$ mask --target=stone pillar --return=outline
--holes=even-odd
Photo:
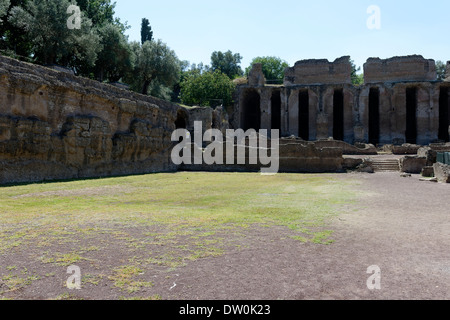
[[[430,140],[430,111],[431,113],[430,106],[430,94],[429,89],[423,86],[419,86],[417,90],[417,110],[416,114],[417,118],[417,143],[423,145],[429,144]]]
[[[348,89],[344,88],[343,92],[344,94],[344,141],[348,143],[352,144],[354,139],[354,132],[353,115],[354,99],[354,95],[352,91]]]
[[[406,142],[406,84],[398,84],[394,86],[392,95],[393,111],[393,115],[391,118],[391,133],[392,141],[396,144],[401,144]]]
[[[380,85],[379,88],[380,95],[379,98],[380,105],[379,106],[380,132],[380,138],[379,140],[381,144],[392,144],[392,126],[391,119],[395,118],[395,114],[394,109],[392,105],[391,99],[392,91],[385,85]]]
[[[298,137],[299,131],[299,90],[291,90],[288,102],[289,114],[289,134]]]
[[[359,123],[355,125],[354,130],[354,137],[355,142],[362,143],[366,141],[365,137],[365,133],[366,131],[364,127],[361,123]]]
[[[320,118],[322,128],[320,129],[320,133],[317,134],[321,137],[317,139],[327,139],[333,137],[333,133],[334,125],[333,127],[334,113],[334,87],[329,87],[323,94],[322,98],[323,100],[324,111]],[[327,130],[325,133],[325,125]]]
[[[317,140],[317,125],[316,121],[318,112],[320,108],[319,105],[319,96],[316,90],[310,89],[309,92],[309,137],[311,141],[313,141]]]
[[[317,122],[316,130],[317,134],[316,139],[319,140],[327,139],[330,137],[328,127],[328,120],[329,116],[322,112],[317,115],[317,119],[316,124]]]
[[[261,93],[260,107],[261,113],[261,129],[265,129],[270,130],[271,128],[271,98],[272,90],[268,88],[264,88]]]
[[[288,126],[289,116],[288,109],[288,105],[287,100],[288,102],[288,96],[287,89],[283,89],[281,92],[281,133],[280,131],[281,136],[284,136],[288,135]]]

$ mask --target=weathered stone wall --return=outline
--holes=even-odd
[[[342,149],[338,147],[322,147],[313,142],[307,142],[296,139],[288,138],[284,138],[279,140],[279,172],[286,173],[311,173],[342,172],[344,159]],[[229,172],[259,172],[263,168],[269,167],[270,165],[260,163],[259,153],[262,148],[257,148],[256,158],[251,158],[251,148],[247,142],[245,149],[245,158],[238,158],[237,147],[235,144],[234,160],[233,164],[227,164],[227,150],[225,142],[222,145],[223,159],[221,164],[215,164],[211,165],[205,164],[195,164],[194,158],[195,150],[200,148],[194,144],[191,144],[191,164],[182,164],[179,170],[190,171],[206,171]],[[270,156],[271,153],[269,149],[265,151]],[[245,164],[238,164],[242,161]],[[268,148],[270,148],[270,139],[269,144]]]
[[[249,73],[248,80],[248,84],[252,86],[263,86],[266,84],[266,80],[262,70],[262,64],[258,63],[254,64],[253,64],[252,68]]]
[[[333,63],[325,59],[316,59],[297,61],[293,68],[288,68],[285,73],[285,85],[308,85],[321,84],[319,85],[328,84],[351,84],[351,74],[352,70],[349,55],[335,60]]]
[[[450,82],[450,61],[447,61],[446,68],[445,81]]]
[[[21,62],[0,56],[0,184],[44,181],[173,171],[187,169],[215,171],[259,171],[260,167],[250,166],[175,166],[171,159],[171,152],[176,143],[171,141],[172,132],[180,126],[193,132],[195,121],[202,121],[203,131],[214,128],[225,132],[229,127],[228,113],[222,108],[185,108],[155,98],[134,93],[122,88],[78,77],[69,73]],[[281,144],[281,166],[283,171],[296,172],[334,172],[342,169],[342,150],[338,148],[317,148],[312,144],[291,140]],[[270,103],[272,90],[262,86],[259,92],[263,95],[262,104]],[[270,126],[270,108],[263,108],[263,126]],[[281,100],[287,100],[284,92]],[[282,109],[286,109],[287,104],[283,103]]]
[[[174,123],[179,107],[161,100],[137,94],[108,85],[82,78],[63,72],[21,62],[0,56],[0,183],[13,183],[60,179],[95,177],[177,170],[170,161],[171,135],[175,128]]]
[[[435,81],[437,77],[435,62],[434,60],[425,59],[421,56],[417,55],[412,55],[414,56],[396,57],[388,59],[370,58],[364,65],[364,78],[366,84],[373,83],[388,82],[411,81]]]
[[[357,142],[400,145],[408,142],[424,145],[438,141],[440,128],[444,122],[440,113],[441,88],[450,88],[450,83],[437,81],[434,61],[424,59],[420,56],[410,56],[385,60],[369,59],[366,67],[374,72],[368,74],[368,83],[358,86],[347,83],[346,77],[341,77],[345,72],[337,73],[328,80],[324,73],[325,60],[309,60],[297,63],[295,67],[286,70],[286,80],[283,86],[264,85],[266,86],[239,85],[236,91],[236,102],[231,124],[235,128],[241,127],[246,114],[246,99],[243,99],[247,92],[256,92],[260,99],[261,129],[272,129],[272,113],[271,98],[275,92],[280,92],[281,100],[281,135],[285,137],[292,136],[300,137],[301,126],[308,126],[309,136],[307,140],[312,141],[334,138],[335,124],[343,126],[343,141],[352,144]],[[407,91],[413,87],[417,92],[414,126],[417,132],[415,139],[407,139]],[[370,138],[369,125],[377,122],[370,117],[370,93],[373,88],[378,94],[378,124],[379,136],[376,142]],[[334,97],[337,90],[343,93],[343,117],[342,124],[336,122]],[[300,113],[299,92],[308,92],[308,114]],[[338,65],[343,65],[348,59],[340,58]],[[313,84],[320,80],[323,84]],[[296,72],[300,74],[296,79]]]

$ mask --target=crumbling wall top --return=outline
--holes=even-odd
[[[446,72],[445,76],[445,80],[443,81],[450,82],[450,61],[447,61]]]
[[[412,81],[435,81],[437,78],[437,74],[435,61],[431,59],[426,59],[419,55],[407,56],[395,57],[387,59],[373,58],[369,58],[364,65],[364,73],[365,83],[393,82]]]
[[[248,80],[248,84],[251,86],[263,86],[266,84],[266,80],[263,72],[262,65],[261,63],[256,63],[252,65],[252,68],[249,73]]]
[[[330,62],[326,59],[314,59],[298,61],[292,68],[287,68],[285,72],[285,85],[305,85],[328,84],[351,84],[351,76],[352,68],[350,60],[350,56],[345,56],[335,60],[334,62]]]

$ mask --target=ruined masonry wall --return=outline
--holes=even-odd
[[[170,162],[170,151],[173,145],[170,139],[179,107],[170,103],[154,98],[137,94],[98,82],[0,56],[0,184],[39,181],[43,180],[100,177],[115,175],[134,174],[177,170]]]

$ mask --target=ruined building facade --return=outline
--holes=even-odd
[[[433,142],[449,142],[450,111],[449,113],[450,65],[447,65],[447,80],[437,81],[435,61],[425,59],[421,56],[405,56],[383,60],[376,58],[368,59],[364,66],[364,84],[360,86],[352,86],[351,75],[352,69],[350,57],[343,57],[331,62],[327,60],[306,60],[297,62],[292,68],[285,69],[284,85],[267,85],[260,65],[256,64],[250,73],[248,83],[237,88],[236,103],[232,121],[232,127],[247,129],[280,129],[282,136],[296,136],[308,141],[313,141],[331,138],[349,143],[362,142],[377,145],[406,143],[426,145]]]

